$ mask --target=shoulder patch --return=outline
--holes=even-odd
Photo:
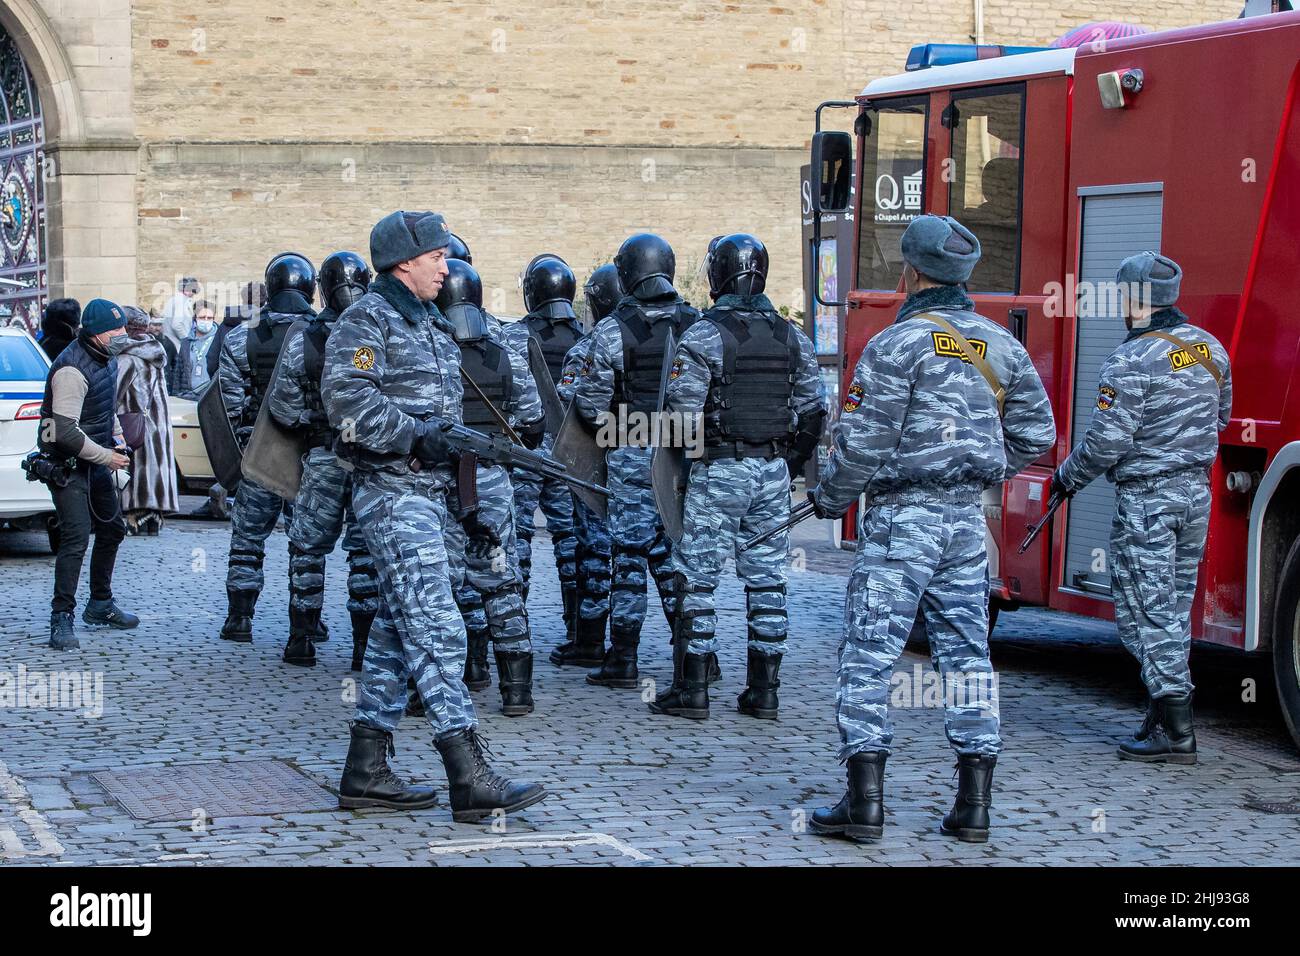
[[[1171,349],[1167,354],[1172,370],[1179,371],[1199,364],[1188,349],[1184,348]],[[1194,347],[1205,359],[1210,360],[1212,355],[1209,346],[1205,343],[1196,343]]]
[[[569,372],[563,375],[560,382],[561,385],[568,386],[574,384],[576,377],[575,373]]]
[[[684,369],[684,362],[680,359],[674,359],[669,375],[669,380],[675,380],[680,377]]]
[[[352,360],[355,367],[360,370],[367,371],[373,367],[375,359],[374,350],[367,346],[363,346],[356,349]]]
[[[958,345],[956,339],[948,333],[940,330],[930,332],[935,354],[944,357],[957,358],[969,364],[969,360]],[[979,339],[969,338],[967,340],[976,353],[982,358],[986,357],[987,351],[987,341]]]
[[[862,385],[855,383],[849,387],[843,406],[844,412],[853,412],[860,406],[864,395],[864,389]]]
[[[1101,385],[1099,388],[1099,395],[1097,401],[1097,408],[1102,411],[1108,410],[1112,407],[1117,394],[1116,390],[1112,387],[1107,385]]]

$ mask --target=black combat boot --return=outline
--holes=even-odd
[[[490,686],[491,680],[487,654],[489,639],[489,629],[479,629],[467,630],[467,651],[463,677],[463,682],[470,691],[480,691]]]
[[[563,666],[568,663],[574,663],[571,659],[576,643],[576,626],[578,598],[576,588],[564,589],[562,586],[562,601],[563,605],[562,616],[566,631],[565,640],[554,648],[549,656],[549,661],[557,666]]]
[[[80,645],[74,629],[73,613],[69,612],[52,612],[50,622],[50,637],[49,646],[54,649],[63,650],[78,649]]]
[[[847,791],[837,805],[832,808],[815,809],[809,825],[813,832],[822,835],[842,836],[863,843],[879,841],[883,834],[884,811],[883,802],[883,783],[887,754],[883,752],[858,752],[847,760]]]
[[[252,623],[258,595],[257,590],[228,588],[228,615],[220,633],[222,639],[238,642],[252,643]]]
[[[424,786],[411,786],[394,773],[387,764],[385,756],[394,754],[392,733],[355,722],[351,726],[351,742],[339,790],[339,805],[341,809],[355,809],[377,807],[401,810],[425,809],[437,803],[435,788]]]
[[[605,652],[605,633],[608,614],[592,619],[584,619],[579,615],[576,619],[573,641],[560,645],[553,650],[550,656],[550,662],[558,666],[571,665],[589,667],[599,667],[603,663]]]
[[[358,611],[352,611],[350,614],[352,626],[353,644],[353,650],[351,666],[351,671],[361,671],[363,667],[364,656],[368,642],[368,638],[375,616],[374,612]]]
[[[1149,711],[1148,719],[1133,738],[1122,743],[1117,751],[1120,759],[1193,765],[1197,762],[1197,752],[1193,724],[1191,694],[1160,697],[1152,701],[1154,719]]]
[[[778,677],[782,656],[778,654],[765,655],[750,647],[747,657],[747,687],[738,697],[738,710],[742,714],[761,719],[777,719],[779,703],[777,691],[780,685]]]
[[[328,627],[325,621],[318,614],[314,622],[314,629],[311,635],[313,642],[317,644],[328,642],[330,634]]]
[[[956,835],[960,841],[976,843],[987,842],[989,833],[989,809],[991,805],[991,791],[992,777],[997,758],[992,755],[958,754],[958,790],[953,808],[942,820],[941,832],[947,835]]]
[[[610,646],[603,656],[599,667],[589,673],[586,678],[587,683],[599,686],[622,689],[636,689],[639,684],[638,659],[639,629],[635,631],[622,631],[611,627]]]
[[[708,656],[686,653],[686,640],[679,640],[674,645],[674,664],[675,678],[672,686],[655,698],[648,706],[654,714],[677,716],[697,720],[706,719],[709,715],[708,686],[707,682]]]
[[[295,666],[312,667],[317,663],[313,638],[315,631],[315,625],[319,618],[320,610],[296,608],[291,604],[289,609],[290,629],[289,639],[283,654],[284,662]]]
[[[473,822],[488,816],[495,810],[510,812],[521,810],[545,798],[547,794],[542,785],[529,781],[512,781],[492,770],[486,759],[488,753],[485,741],[471,727],[434,742],[443,759],[449,786],[453,820],[457,822]]]
[[[495,651],[498,674],[498,684],[502,699],[502,713],[509,717],[526,715],[533,712],[532,682],[533,654],[529,652],[507,652]]]

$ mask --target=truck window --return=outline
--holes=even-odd
[[[982,256],[967,285],[971,292],[994,293],[1013,293],[1017,292],[1020,239],[1020,207],[1024,87],[1002,88],[997,92],[983,90],[970,94],[953,93],[952,108],[955,112],[952,130],[953,177],[949,187],[949,213],[973,231],[981,242]]]
[[[894,292],[902,275],[900,239],[908,224],[924,211],[924,184],[925,148],[928,98],[922,97],[876,105],[866,115],[871,119],[871,128],[865,136],[860,156],[863,166],[861,211],[859,217],[858,288]]]

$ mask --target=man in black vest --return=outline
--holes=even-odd
[[[342,534],[349,565],[347,606],[351,617],[353,641],[352,671],[361,670],[367,639],[378,605],[378,588],[374,565],[351,509],[352,478],[334,452],[335,432],[330,428],[320,389],[327,338],[341,312],[364,295],[372,279],[369,267],[357,253],[335,252],[323,261],[318,278],[323,307],[316,317],[286,337],[279,372],[266,398],[269,414],[281,425],[307,435],[301,480],[288,530],[290,563],[289,636],[283,658],[286,663],[304,667],[315,665],[315,645],[329,633],[321,629],[326,560]]]
[[[269,299],[254,323],[232,327],[222,339],[218,386],[237,435],[250,432],[267,390],[288,329],[296,320],[313,318],[316,272],[309,260],[295,253],[282,253],[271,260],[264,275]],[[264,582],[263,565],[266,538],[271,534],[286,502],[253,480],[246,477],[239,482],[232,513],[232,534],[227,574],[228,614],[220,635],[225,640],[251,642],[254,607]]]
[[[463,680],[470,690],[481,690],[490,684],[486,643],[493,642],[504,715],[520,716],[533,712],[532,684],[533,652],[515,540],[514,490],[508,470],[500,465],[478,464],[476,479],[477,507],[468,511],[458,483],[448,490],[448,513],[458,521],[449,522],[445,532],[453,589],[466,626],[468,649]],[[506,432],[489,405],[503,415],[524,444],[534,448],[541,443],[545,423],[541,403],[525,358],[503,345],[501,327],[482,310],[482,285],[478,273],[463,259],[449,258],[448,271],[435,304],[451,324],[460,352],[463,383],[462,420],[466,426],[492,435]]]
[[[51,604],[50,647],[62,650],[80,647],[72,622],[80,571],[92,529],[96,537],[90,565],[90,598],[83,613],[84,622],[126,629],[138,626],[139,618],[118,608],[112,597],[111,581],[117,550],[126,532],[113,473],[128,467],[129,460],[115,412],[117,373],[116,352],[127,343],[125,311],[107,300],[95,299],[86,306],[76,338],[60,351],[48,374],[42,406],[38,446],[47,463],[67,476],[66,484],[48,480],[62,536],[55,564],[54,596]]]
[[[678,339],[698,318],[700,313],[683,300],[672,285],[676,258],[668,242],[653,234],[637,234],[624,241],[614,261],[626,293],[610,314],[593,329],[591,349],[574,385],[574,401],[579,414],[602,435],[606,416],[616,421],[652,421],[657,409],[668,335]],[[651,448],[646,428],[631,427],[606,453],[610,494],[608,519],[614,546],[609,649],[601,667],[587,676],[590,684],[629,689],[638,687],[637,648],[647,609],[646,567],[654,577],[664,611],[671,623],[675,614],[674,586],[669,542],[656,507],[650,483]]]

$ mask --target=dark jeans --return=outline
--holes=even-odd
[[[96,538],[90,564],[90,598],[97,600],[112,599],[111,578],[118,548],[126,533],[118,495],[109,470],[103,466],[91,466],[81,463],[65,487],[51,489],[60,529],[60,545],[56,559],[54,596],[51,604],[52,612],[73,612],[76,604],[75,598],[82,565],[92,529]]]

